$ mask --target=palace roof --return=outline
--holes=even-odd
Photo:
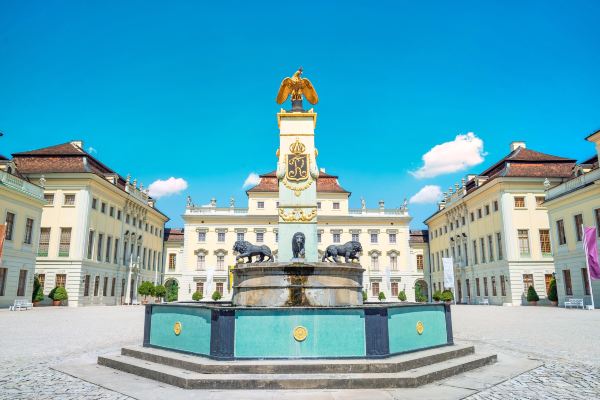
[[[409,242],[410,244],[423,243],[428,243],[429,241],[429,231],[427,230],[410,230],[410,235]]]
[[[320,171],[317,181],[317,192],[334,193],[344,193],[351,194],[340,186],[338,180],[338,176],[328,174],[324,172]],[[278,185],[278,181],[275,170],[266,174],[260,175],[260,182],[255,186],[248,190],[247,193],[254,192],[278,192],[279,187]]]
[[[182,228],[165,228],[164,233],[164,241],[167,242],[171,242],[176,243],[185,241],[184,240],[184,229]]]

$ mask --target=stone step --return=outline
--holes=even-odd
[[[137,346],[122,348],[121,354],[130,357],[200,373],[207,374],[301,374],[324,373],[379,373],[400,372],[472,354],[474,353],[474,347],[465,345],[453,345],[380,359],[360,359],[312,360],[308,359],[296,360],[251,360],[219,361],[200,356],[185,354],[166,350]]]
[[[471,354],[402,372],[370,373],[265,374],[205,374],[143,360],[125,355],[101,356],[98,360],[99,364],[129,373],[187,389],[241,390],[258,389],[355,389],[378,388],[401,388],[416,387],[496,362],[496,355],[487,355]]]

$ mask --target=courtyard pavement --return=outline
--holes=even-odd
[[[587,311],[537,307],[452,306],[453,322],[455,340],[474,344],[479,351],[540,360],[544,365],[473,395],[468,399],[600,399],[600,311]],[[0,399],[131,399],[126,396],[59,372],[50,367],[61,364],[94,363],[99,354],[116,353],[123,346],[141,344],[144,312],[141,306],[120,307],[91,307],[83,308],[45,307],[19,312],[0,311]],[[402,398],[402,391],[383,391],[353,392],[352,398]],[[312,392],[309,397],[316,398]]]

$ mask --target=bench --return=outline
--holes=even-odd
[[[479,304],[482,305],[489,305],[489,299],[487,298],[483,298],[479,300]]]
[[[24,310],[26,310],[33,307],[33,304],[24,299],[15,299],[13,305],[9,307],[9,310],[13,311],[26,309]]]
[[[575,298],[570,298],[566,300],[565,299],[564,306],[566,308],[574,307],[578,308],[580,307],[583,309],[585,308],[583,299]]]

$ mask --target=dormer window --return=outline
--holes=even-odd
[[[258,201],[257,204],[257,208],[260,209],[264,209],[264,201]]]

